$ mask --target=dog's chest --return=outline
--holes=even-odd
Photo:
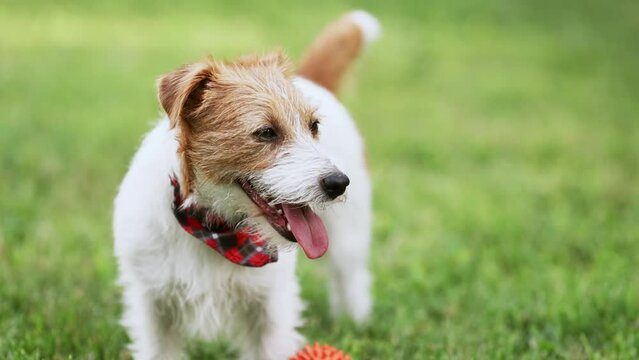
[[[273,278],[268,276],[270,265],[260,269],[244,267],[230,262],[210,249],[199,246],[190,247],[189,251],[182,252],[178,251],[173,255],[175,272],[172,281],[166,283],[167,288],[174,289],[171,296],[166,298],[178,312],[185,330],[193,335],[206,339],[214,337],[221,333],[227,334],[234,331],[235,324],[245,324],[256,310],[262,308],[262,301],[268,297],[268,292],[272,287],[270,283]]]
[[[233,281],[212,284],[209,292],[202,293],[198,296],[187,301],[185,310],[187,330],[193,334],[205,339],[210,339],[220,334],[229,335],[236,331],[237,325],[246,324],[253,313],[262,306],[259,302],[263,297],[257,289],[245,283]]]

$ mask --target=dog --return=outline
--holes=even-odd
[[[311,45],[296,72],[292,72],[288,59],[281,51],[259,56],[246,56],[227,63],[210,58],[180,68],[158,79],[158,97],[165,114],[143,140],[121,184],[114,203],[114,247],[119,273],[118,281],[123,290],[123,323],[131,340],[130,349],[136,359],[183,359],[185,341],[191,338],[212,339],[223,336],[244,359],[285,359],[295,354],[306,342],[297,330],[302,324],[303,304],[295,271],[298,246],[311,260],[329,253],[331,306],[333,316],[347,315],[359,324],[366,321],[371,310],[370,275],[367,264],[371,237],[371,185],[365,162],[365,147],[352,118],[333,94],[348,67],[379,33],[379,23],[371,14],[356,10],[329,25]]]

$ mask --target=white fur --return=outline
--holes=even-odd
[[[266,195],[274,204],[285,203],[301,204],[306,203],[319,203],[327,200],[320,185],[319,178],[338,171],[331,161],[330,157],[312,137],[308,130],[301,129],[301,120],[295,130],[295,142],[278,153],[278,158],[273,166],[251,178],[251,182],[259,192]]]
[[[363,10],[355,10],[346,15],[347,17],[360,28],[364,37],[364,41],[365,45],[368,45],[375,41],[380,36],[381,32],[381,26],[376,18],[371,14]]]
[[[124,313],[122,323],[127,329],[132,342],[130,347],[136,359],[177,359],[183,357],[184,340],[193,337],[208,339],[224,335],[239,350],[242,359],[285,359],[295,353],[304,343],[304,338],[295,330],[302,325],[301,314],[303,307],[295,271],[297,252],[260,215],[259,210],[237,185],[204,185],[196,187],[195,199],[232,222],[244,217],[267,238],[272,238],[279,249],[279,261],[260,268],[249,268],[233,264],[188,234],[179,226],[171,210],[172,196],[169,174],[180,174],[175,130],[170,129],[165,117],[145,138],[122,183],[115,201],[114,222],[115,248],[119,269],[119,282],[123,288]],[[334,315],[345,313],[358,322],[366,320],[371,308],[369,290],[370,280],[367,265],[371,221],[370,182],[365,168],[362,141],[347,111],[328,91],[303,79],[294,82],[311,104],[318,107],[321,120],[319,144],[303,138],[289,151],[289,160],[280,160],[278,169],[262,176],[260,181],[275,188],[278,195],[289,200],[300,194],[308,200],[318,196],[308,180],[296,178],[294,166],[303,163],[319,172],[337,168],[347,174],[351,181],[344,200],[318,209],[329,234],[329,252],[331,271],[331,302]]]

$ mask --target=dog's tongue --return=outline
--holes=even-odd
[[[316,214],[307,206],[300,207],[299,205],[282,204],[282,208],[289,223],[293,234],[308,258],[313,259],[321,257],[328,250],[328,236],[324,225],[320,217]]]

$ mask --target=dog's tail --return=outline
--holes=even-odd
[[[365,47],[377,39],[381,30],[380,24],[374,16],[362,10],[357,10],[347,14],[337,21],[327,26],[307,51],[298,70],[298,74],[334,92],[336,91],[341,79],[350,65]]]

